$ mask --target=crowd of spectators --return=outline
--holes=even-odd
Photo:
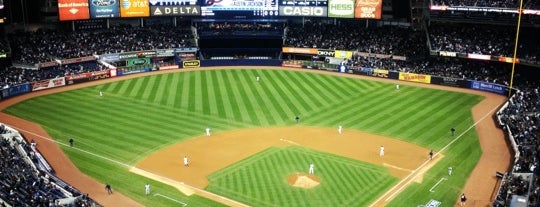
[[[64,183],[57,178],[49,172],[44,172],[38,167],[39,163],[35,148],[30,145],[26,142],[14,131],[0,124],[0,203],[3,207],[5,204],[15,207],[54,207],[61,206],[65,207],[84,206],[88,207],[93,206],[100,206],[96,203],[86,196],[82,194],[71,186]]]
[[[503,124],[503,129],[508,130],[516,142],[520,155],[514,164],[512,171],[514,173],[534,173],[532,185],[529,189],[529,180],[525,180],[519,177],[510,175],[511,179],[507,180],[501,188],[500,194],[497,198],[496,204],[502,207],[512,194],[525,196],[528,195],[529,199],[529,206],[536,206],[540,205],[540,177],[539,179],[540,149],[540,83],[537,78],[536,81],[520,81],[517,88],[521,90],[508,100],[508,106],[498,114]]]
[[[53,30],[39,30],[34,32],[22,31],[15,32],[8,35],[12,50],[12,59],[14,63],[35,64],[39,62],[49,62],[58,59],[64,59],[88,56],[96,54],[118,53],[122,52],[174,48],[189,47],[194,45],[193,40],[194,37],[189,27],[174,27],[163,25],[153,25],[149,27],[135,28],[128,25],[122,25],[108,29],[88,31],[64,32]]]
[[[425,35],[421,32],[415,32],[408,28],[386,26],[384,27],[365,28],[365,26],[357,22],[344,22],[339,25],[330,24],[319,22],[307,22],[302,25],[293,25],[289,26],[284,45],[290,47],[315,48],[341,50],[350,50],[362,52],[371,53],[406,56],[418,56],[419,49],[411,49],[411,46],[418,47],[425,47]]]
[[[70,64],[59,66],[55,66],[43,68],[37,70],[25,69],[13,67],[0,68],[0,89],[20,84],[49,79],[68,76],[93,71],[103,70],[106,68],[102,65],[97,63],[97,61],[88,61],[85,62]]]
[[[480,54],[500,56],[513,57],[515,38],[515,27],[510,27],[486,25],[458,24],[454,25],[450,24],[432,24],[429,28],[429,38],[432,50],[452,51],[454,52]],[[540,30],[535,28],[522,28],[520,33],[517,57],[530,62],[536,62],[539,60],[540,52],[538,36],[540,36]]]

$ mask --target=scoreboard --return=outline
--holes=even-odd
[[[382,0],[58,0],[59,21],[96,19],[105,18],[119,18],[169,16],[212,17],[283,17],[319,17],[344,18],[380,19]]]

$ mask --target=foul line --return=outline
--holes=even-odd
[[[369,207],[373,207],[376,203],[380,202],[384,197],[388,196],[385,200],[386,203],[399,193],[415,179],[420,173],[416,174],[419,170],[429,163],[429,159],[428,161],[423,162],[419,167],[414,170],[389,190],[373,202]],[[433,155],[435,157],[445,150],[454,143],[462,137],[462,136],[473,128],[487,117],[494,111],[499,107],[497,106],[491,110],[472,125],[460,134],[449,143],[440,150]],[[398,188],[397,190],[395,189]]]
[[[281,138],[278,140],[285,142],[296,145],[301,145],[299,143],[289,140]]]
[[[413,170],[408,169],[400,167],[386,163],[383,163],[383,166],[392,168],[403,171],[413,172]]]
[[[11,126],[14,128],[18,130],[18,131],[22,131],[33,135],[41,138],[48,141],[52,142],[71,148],[75,149],[87,154],[106,160],[117,164],[123,166],[127,168],[131,168],[132,166],[116,160],[100,155],[96,154],[92,152],[75,147],[71,147],[67,144],[51,139],[46,137],[27,130],[20,128]]]
[[[432,190],[437,187],[442,181],[447,180],[447,178],[443,178],[445,177],[442,178],[433,186],[432,187],[429,191],[432,192],[436,192]]]
[[[162,197],[175,202],[182,204],[183,207],[187,206],[188,204],[172,198],[158,193],[154,194],[154,196],[157,196]]]

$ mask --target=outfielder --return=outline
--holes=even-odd
[[[258,81],[259,83],[260,78],[258,75],[256,78],[257,83]]]
[[[400,88],[399,84],[396,84],[395,86],[397,91],[398,89],[399,91],[399,86]]]
[[[145,192],[146,196],[150,195],[150,186],[147,182],[147,184],[145,184]]]
[[[100,95],[98,96],[103,97],[103,93],[100,89],[99,94]]]
[[[314,174],[314,165],[312,162],[309,166],[309,174]]]
[[[452,174],[453,169],[450,165],[450,167],[448,167],[448,173],[450,177]]]

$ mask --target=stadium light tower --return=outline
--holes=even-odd
[[[515,42],[513,54],[512,65],[511,75],[510,84],[509,90],[508,97],[510,97],[512,93],[513,83],[514,74],[516,61],[517,52],[519,36],[521,20],[521,16],[523,11],[523,0],[519,0],[518,18],[516,32]]]

